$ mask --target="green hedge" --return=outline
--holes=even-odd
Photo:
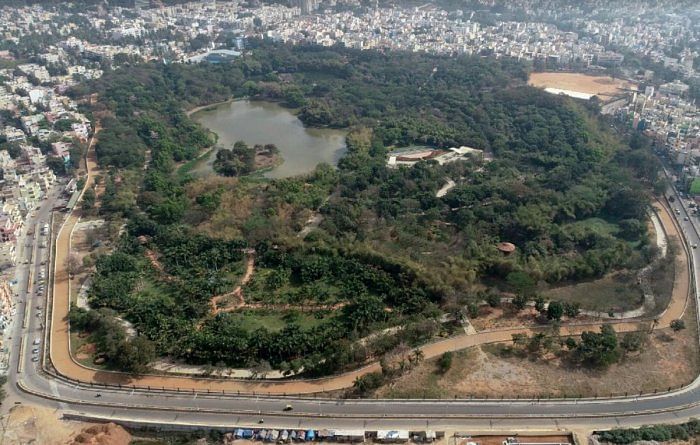
[[[700,421],[693,419],[686,423],[678,425],[667,425],[665,424],[646,426],[636,429],[615,429],[607,431],[598,432],[601,442],[606,442],[618,444],[628,444],[637,441],[644,440],[648,441],[652,440],[662,442],[673,440],[686,440],[696,435],[700,432]]]

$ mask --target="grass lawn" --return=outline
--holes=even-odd
[[[101,369],[108,369],[103,365],[97,365],[93,363],[94,357],[94,349],[90,343],[90,336],[82,335],[76,332],[70,332],[70,342],[72,357],[79,363],[90,368]]]
[[[259,310],[246,310],[231,314],[233,319],[241,323],[242,327],[249,331],[254,331],[262,327],[272,332],[276,332],[281,330],[287,325],[291,323],[297,324],[303,329],[309,329],[320,324],[332,316],[324,314],[321,318],[316,318],[316,313],[304,313],[294,310],[277,312],[263,309]]]
[[[212,147],[197,157],[186,162],[177,169],[177,174],[178,178],[183,179],[187,177],[187,175],[192,174],[193,176],[202,177],[209,175],[213,172],[212,165],[214,157],[213,154],[219,149],[216,147]]]
[[[636,273],[616,273],[594,281],[580,283],[551,289],[543,292],[544,299],[557,300],[564,302],[578,302],[583,309],[602,311],[617,310],[629,310],[639,307],[643,301],[642,289],[636,284]]]
[[[690,188],[690,194],[695,196],[696,195],[700,195],[700,178],[695,178],[692,182]]]
[[[614,235],[620,231],[618,225],[607,221],[601,218],[588,218],[583,220],[572,223],[571,226],[590,229],[603,235]]]

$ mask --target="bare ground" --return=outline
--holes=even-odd
[[[656,330],[650,335],[648,344],[641,354],[628,356],[619,363],[604,371],[599,371],[570,367],[552,355],[535,361],[518,357],[502,357],[498,345],[485,345],[468,349],[455,354],[452,368],[444,375],[437,374],[435,360],[427,360],[413,370],[378,390],[378,396],[395,397],[502,397],[589,396],[661,391],[687,384],[697,375],[700,367],[694,306],[690,305],[684,317],[687,329],[676,333],[670,329]]]
[[[582,93],[602,95],[614,95],[620,92],[620,89],[633,86],[632,84],[621,79],[614,79],[608,76],[595,76],[578,73],[550,72],[545,72],[541,73],[531,73],[528,82],[529,85],[541,88],[552,88],[563,89]]]
[[[7,426],[3,433],[4,443],[11,444],[27,444],[60,445],[79,443],[89,444],[99,442],[79,442],[75,441],[78,435],[96,425],[88,423],[60,420],[60,412],[42,407],[28,405],[17,405],[12,408],[7,417]],[[113,429],[115,433],[119,430],[118,440],[108,441],[109,437],[98,443],[106,445],[128,445],[130,436],[122,428],[114,426]],[[116,434],[111,439],[118,438]]]

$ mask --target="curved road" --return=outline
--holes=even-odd
[[[23,329],[21,313],[26,306],[21,306],[14,326],[8,390],[9,397],[2,410],[24,400],[68,412],[83,413],[87,416],[129,422],[227,427],[256,424],[262,414],[266,424],[282,428],[331,427],[339,428],[348,427],[367,429],[394,428],[450,430],[479,429],[501,429],[605,427],[679,421],[700,415],[700,378],[684,389],[657,395],[600,399],[558,400],[336,400],[300,396],[285,398],[279,383],[257,383],[243,382],[167,377],[168,384],[150,384],[167,381],[161,376],[145,376],[133,382],[119,374],[92,371],[60,358],[61,348],[67,347],[67,335],[60,317],[67,308],[61,296],[61,274],[56,275],[55,313],[50,353],[60,374],[69,375],[77,366],[79,379],[94,384],[79,383],[44,370],[41,362],[31,362],[32,339],[42,338],[41,317],[35,316],[38,296],[20,292],[28,307],[27,327]],[[435,355],[437,350],[458,349],[487,341],[510,340],[513,330],[458,337],[424,347],[427,356]],[[356,374],[352,373],[339,378],[302,382],[308,392],[327,390],[352,383]],[[56,268],[63,268],[61,254],[68,251],[64,243],[78,217],[72,214],[57,239]],[[697,233],[689,221],[684,221],[685,209],[679,205],[681,213],[678,222],[690,245],[700,243]],[[27,289],[27,269],[18,270],[19,289]],[[669,309],[659,324],[664,325],[677,316],[677,309]],[[38,218],[47,217],[51,203],[49,199],[39,212]],[[120,383],[123,387],[99,387],[94,382]],[[238,384],[242,391],[256,391],[257,396],[236,395]],[[692,273],[692,295],[696,299],[697,277]],[[615,325],[623,330],[634,329],[634,322]],[[293,403],[294,411],[286,414],[280,410],[288,403]],[[693,263],[700,261],[698,251],[691,248]],[[36,271],[42,266],[34,260],[30,266]],[[128,388],[135,383],[145,389]],[[671,220],[666,212],[665,224]],[[23,254],[29,259],[29,248]]]

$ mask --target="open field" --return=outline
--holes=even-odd
[[[613,96],[620,92],[621,89],[633,87],[634,85],[622,79],[614,79],[608,76],[595,76],[577,73],[549,72],[531,73],[528,82],[529,85],[541,88],[554,88],[573,91],[581,93],[593,94],[603,96]]]
[[[600,279],[551,289],[543,292],[544,299],[575,303],[579,303],[583,309],[605,312],[610,311],[625,311],[635,309],[643,303],[643,294],[641,288],[637,285],[635,273],[631,272],[612,274]],[[670,268],[672,274],[674,268]]]
[[[612,394],[622,395],[643,392],[663,391],[689,383],[697,375],[699,367],[697,336],[694,318],[694,308],[689,307],[684,317],[687,329],[677,332],[668,329],[656,329],[649,337],[648,344],[640,354],[631,354],[605,371],[576,367],[561,362],[553,353],[534,360],[504,354],[502,345],[484,345],[455,353],[452,367],[443,376],[437,372],[436,359],[426,360],[414,369],[376,391],[380,397],[404,398],[421,397],[431,398],[476,397],[506,397],[589,396],[608,396]]]

